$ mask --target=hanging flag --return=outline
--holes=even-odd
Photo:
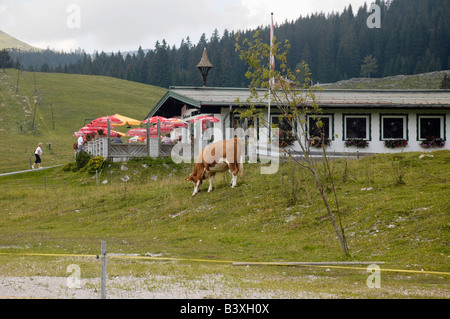
[[[273,44],[274,32],[273,17],[273,13],[271,13],[271,18],[270,37],[270,68],[272,73],[275,69],[275,59],[273,53]],[[269,81],[269,85],[273,85],[275,81],[273,76],[272,76]]]

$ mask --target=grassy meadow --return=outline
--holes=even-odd
[[[155,274],[172,277],[174,284],[193,279],[207,286],[201,279],[210,276],[218,276],[241,292],[232,297],[245,298],[250,288],[295,298],[307,296],[323,298],[450,298],[450,278],[448,274],[434,274],[429,272],[449,272],[450,243],[450,151],[437,151],[420,158],[421,153],[384,154],[353,160],[335,160],[331,162],[345,230],[351,255],[345,256],[310,175],[290,161],[282,162],[275,175],[261,175],[260,164],[245,164],[244,176],[238,178],[238,187],[231,190],[229,173],[216,176],[213,193],[206,193],[207,185],[203,185],[203,191],[192,198],[193,185],[185,180],[192,168],[192,164],[176,164],[167,159],[138,159],[123,163],[106,163],[99,173],[98,184],[94,175],[87,170],[65,171],[63,166],[7,176],[0,176],[0,277],[23,276],[67,277],[67,265],[75,263],[81,267],[83,279],[99,277],[99,261],[93,258],[72,255],[100,255],[100,242],[106,240],[108,247],[108,276],[128,276],[146,278]],[[43,166],[63,165],[73,161],[72,145],[76,140],[73,134],[87,119],[116,113],[142,120],[164,93],[164,89],[103,77],[36,73],[36,93],[33,73],[20,73],[19,91],[16,92],[17,70],[8,70],[0,75],[0,173],[27,169],[31,157],[38,142],[44,142]],[[368,273],[363,266],[359,269],[341,269],[330,267],[285,267],[269,266],[235,267],[230,262],[383,261],[382,269],[412,270],[417,272],[382,271],[381,289],[369,289],[366,284]],[[39,98],[54,105],[55,131],[48,108],[37,108],[35,129],[31,129],[35,101]],[[25,256],[29,254],[67,254],[67,256]],[[147,289],[162,289],[155,284]],[[126,259],[119,256],[142,257]]]
[[[173,163],[169,160],[140,159],[125,164],[109,162],[101,172],[97,186],[95,176],[86,171],[66,172],[60,167],[43,171],[0,177],[3,188],[0,198],[2,253],[42,253],[99,255],[101,240],[107,241],[109,253],[137,256],[154,256],[187,260],[183,261],[108,259],[109,276],[145,276],[151,273],[170,274],[188,278],[199,278],[206,274],[220,274],[234,279],[244,291],[250,286],[293,293],[306,290],[312,293],[329,293],[336,297],[363,298],[449,298],[449,275],[419,274],[423,271],[449,272],[449,213],[450,152],[442,151],[420,159],[418,153],[382,155],[355,160],[336,160],[332,162],[343,219],[351,256],[344,256],[311,177],[291,162],[282,163],[276,175],[260,175],[260,164],[248,164],[235,189],[229,188],[230,174],[223,174],[216,177],[213,193],[207,193],[207,184],[196,197],[191,198],[192,184],[184,180],[192,165]],[[382,272],[382,289],[370,289],[366,287],[367,272],[363,270],[281,267],[232,267],[229,261],[244,262],[355,261],[383,261],[382,269],[418,270],[418,273]],[[30,276],[35,275],[65,276],[66,266],[77,258],[32,257],[0,255],[0,275]],[[98,276],[98,262],[82,260],[83,276]],[[310,276],[321,278],[311,283]],[[247,283],[248,275],[255,280]],[[122,179],[126,176],[131,178],[126,182]],[[187,261],[201,259],[207,262]]]

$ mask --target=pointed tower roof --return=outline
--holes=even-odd
[[[212,68],[213,66],[209,60],[207,54],[206,48],[204,48],[204,49],[201,60],[197,66],[197,68],[203,67]]]
[[[197,67],[201,74],[203,79],[203,86],[206,87],[206,83],[208,74],[211,68],[212,70],[213,66],[209,60],[207,54],[206,48],[205,47],[201,59]]]

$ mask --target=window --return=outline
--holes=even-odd
[[[371,136],[370,131],[370,115],[344,115],[344,139],[361,139],[370,140]]]
[[[271,117],[272,119],[272,124],[277,125],[280,131],[292,131],[292,127],[290,122],[289,119],[281,115],[275,115]]]
[[[332,139],[333,135],[333,127],[332,129],[333,121],[333,116],[331,115],[321,115],[319,116],[308,116],[308,137],[321,137],[323,133],[324,137],[326,137],[330,139]],[[322,127],[321,128],[317,127],[317,122],[319,119],[322,123]]]
[[[445,115],[418,115],[418,140],[424,140],[428,138],[444,138],[444,127],[445,119],[444,121]]]
[[[380,122],[381,132],[380,137],[381,135],[381,140],[398,139],[403,139],[408,140],[407,133],[407,115],[381,115],[380,118],[381,118]]]
[[[233,126],[234,131],[234,135],[237,136],[236,133],[240,133],[239,137],[242,138],[242,133],[248,134],[248,136],[252,137],[256,135],[259,139],[259,132],[258,119],[256,116],[242,118],[240,114],[234,114],[233,112],[232,116]]]

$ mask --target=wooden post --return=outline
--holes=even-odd
[[[52,118],[53,130],[55,130],[55,125],[54,116],[53,107],[52,103],[50,104],[51,108]]]
[[[110,138],[110,120],[108,116],[107,121],[107,157],[106,159],[110,158],[109,157],[110,152],[111,154],[110,147],[111,143]]]
[[[111,127],[110,120],[108,117],[107,122],[107,136],[108,140],[109,140],[111,136],[110,131]]]
[[[146,127],[146,141],[148,153],[149,158],[151,156],[150,143],[150,122],[151,121],[147,120]]]
[[[34,93],[37,93],[36,85],[36,81],[35,72],[33,69],[33,73],[34,85]]]
[[[98,170],[96,170],[96,185],[98,186],[99,181],[98,176]]]
[[[35,117],[36,113],[37,103],[36,101],[34,108],[33,120],[32,125],[32,129],[36,128],[35,127]]]
[[[156,157],[160,157],[161,153],[160,155],[161,149],[161,124],[159,120],[157,122],[157,152],[158,156]]]
[[[101,244],[101,299],[106,299],[106,256],[107,252],[106,247],[106,241],[102,241]]]

